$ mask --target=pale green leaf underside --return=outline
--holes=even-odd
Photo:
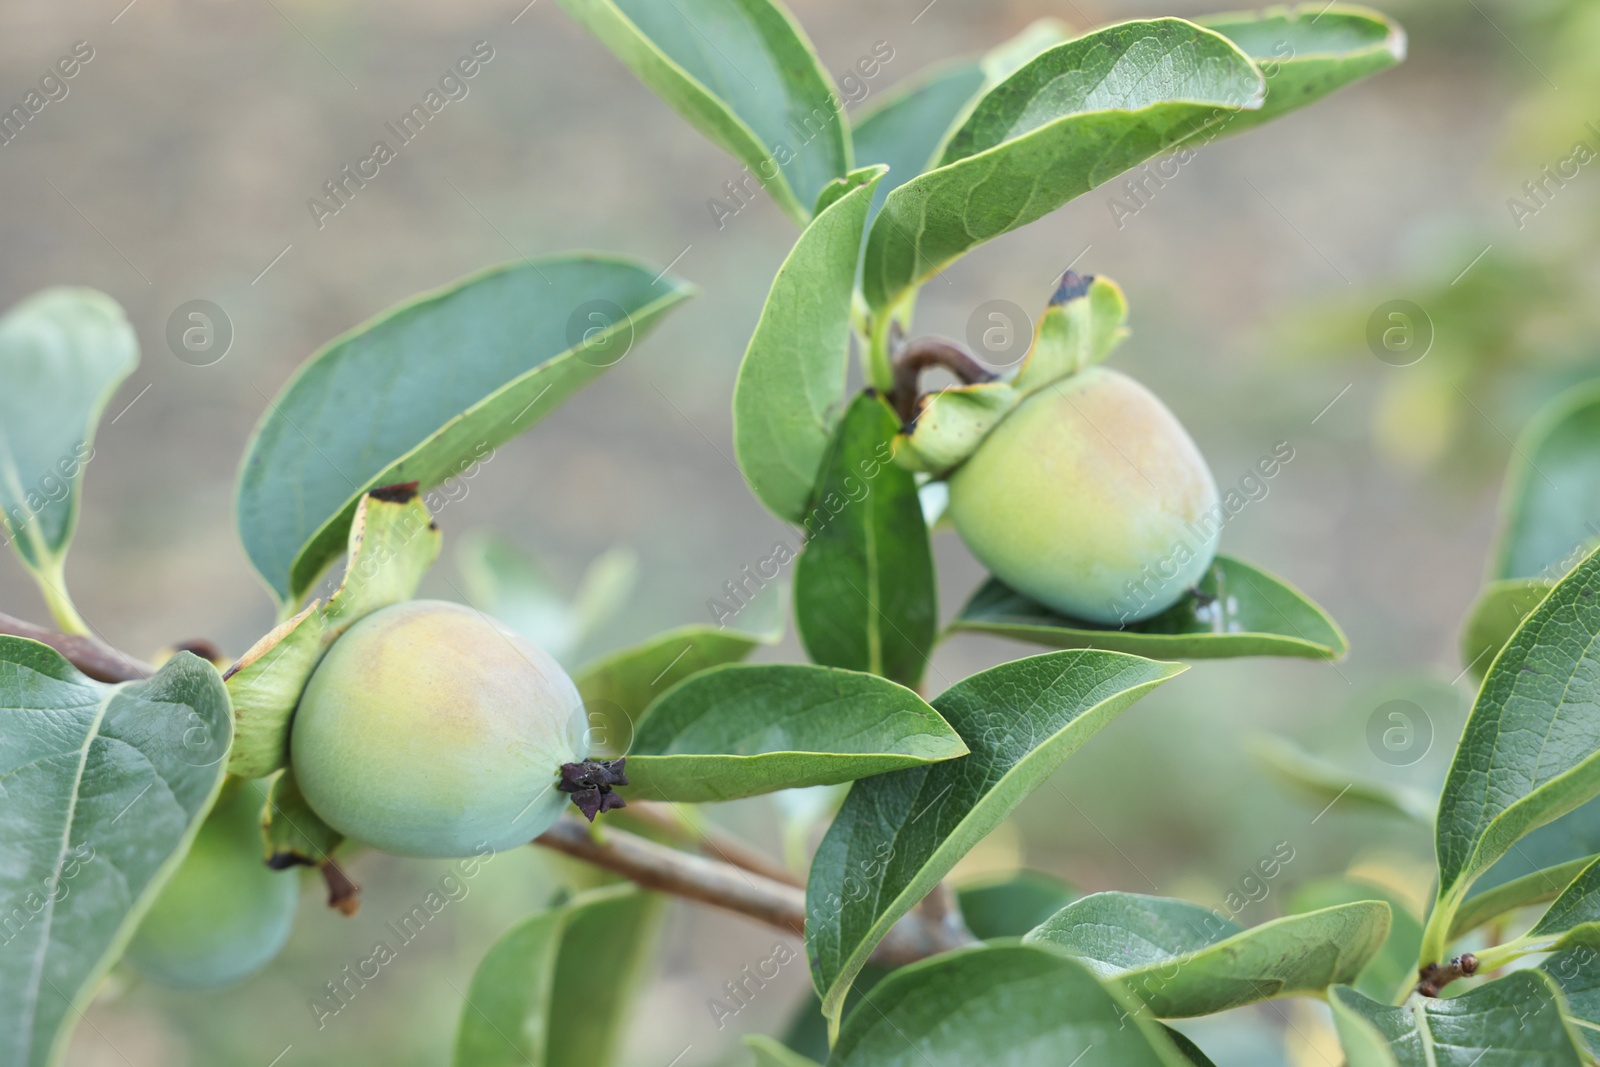
[[[670,106],[715,143],[746,165],[790,216],[802,224],[823,185],[847,172],[850,160],[849,133],[841,99],[799,26],[778,3],[762,0],[561,0],[562,5]]]
[[[1582,804],[1600,792],[1600,599],[1600,555],[1591,555],[1557,586],[1514,635],[1487,675],[1466,725],[1442,793],[1436,830],[1441,901],[1458,902],[1472,880],[1508,851],[1525,834]]]
[[[806,935],[814,982],[823,999],[824,1014],[836,1019],[853,979],[890,926],[928,893],[968,850],[995,828],[1074,751],[1145,693],[1185,668],[1110,652],[1086,650],[1049,653],[1011,662],[965,679],[940,695],[932,705],[966,742],[971,754],[958,760],[895,772],[856,782],[817,851],[808,878]]]
[[[1077,960],[1011,942],[1001,941],[936,957],[897,970],[873,988],[847,1018],[828,1061],[829,1067],[1032,1067],[1046,1064],[1079,1067],[1186,1067],[1190,1062],[1125,992],[1105,987]]]
[[[1388,903],[1368,900],[1281,918],[1246,930],[1210,909],[1186,901],[1112,892],[1095,894],[1068,905],[1025,937],[1024,941],[1080,958],[1101,980],[1119,980],[1160,1018],[1187,1017],[1209,1014],[1276,997],[1319,993],[1329,986],[1353,981],[1382,947],[1391,923]]]
[[[1413,905],[1390,888],[1354,877],[1334,877],[1313,880],[1295,887],[1284,910],[1292,914],[1312,912],[1339,905],[1378,900],[1390,905],[1390,929],[1381,949],[1349,984],[1366,995],[1385,1003],[1391,1002],[1402,990],[1413,988],[1417,981],[1417,964],[1423,933],[1422,919],[1412,911]]]
[[[569,255],[522,261],[485,270],[444,289],[402,304],[330,343],[305,363],[268,407],[252,439],[238,480],[238,526],[250,560],[282,602],[296,602],[344,549],[349,523],[361,494],[373,487],[417,480],[425,490],[472,471],[507,440],[521,433],[616,362],[662,313],[691,294],[687,285],[638,262],[593,255]]]
[[[882,309],[973,246],[1034,221],[1125,170],[1168,149],[1231,112],[1260,105],[1262,75],[1242,52],[1221,36],[1176,18],[1115,25],[1045,51],[987,93],[946,146],[940,166],[890,192],[869,233],[862,278],[865,296],[872,307]]]
[[[53,288],[28,297],[0,318],[0,505],[0,524],[25,563],[35,571],[51,571],[65,554],[75,526],[84,467],[90,457],[96,425],[113,392],[139,362],[138,341],[120,306],[108,296],[87,288]]]
[[[1560,579],[1584,549],[1594,546],[1600,535],[1594,520],[1600,509],[1600,382],[1589,382],[1572,388],[1544,408],[1521,436],[1511,458],[1501,502],[1502,525],[1493,573],[1498,578]]]
[[[1060,648],[1095,647],[1140,655],[1184,659],[1269,655],[1327,659],[1341,658],[1349,646],[1334,620],[1299,590],[1264,571],[1227,556],[1219,556],[1198,585],[1201,596],[1189,595],[1158,617],[1115,630],[1059,615],[991,577],[970,599],[948,629],[984,633]]]
[[[458,1067],[563,1067],[573,1064],[612,1064],[644,968],[649,962],[661,912],[661,899],[626,885],[595,890],[527,918],[503,935],[482,959],[465,996],[453,1062]]]
[[[1590,856],[1545,868],[1506,881],[1492,888],[1475,893],[1467,898],[1453,917],[1447,938],[1452,940],[1516,909],[1552,900],[1559,896],[1596,857]]]
[[[181,860],[221,784],[231,728],[227,694],[212,665],[186,652],[175,656],[152,679],[112,687],[86,679],[52,649],[20,638],[0,637],[0,918],[0,1062],[19,1067],[41,1067],[58,1062],[73,1024],[170,873]]]
[[[1408,1005],[1397,1007],[1376,1002],[1348,988],[1338,987],[1330,991],[1341,1036],[1350,1033],[1360,1041],[1345,1044],[1351,1067],[1519,1067],[1579,1067],[1581,1060],[1575,1036],[1563,1017],[1557,993],[1549,977],[1537,971],[1518,971],[1453,998],[1414,998]],[[1375,1047],[1368,1043],[1374,1030],[1388,1048]],[[1351,1016],[1361,1019],[1368,1027],[1347,1027]]]
[[[883,171],[881,167],[859,176],[865,180],[827,206],[803,231],[775,277],[743,359],[734,388],[733,427],[735,456],[753,492],[773,513],[790,522],[800,522],[806,514],[828,444],[844,408],[852,294],[866,212]]]
[[[628,759],[629,792],[649,799],[687,802],[735,799],[783,789],[832,784],[965,755],[967,747],[946,722],[911,690],[873,675],[810,665],[729,665],[696,674],[659,698],[639,725]]]
[[[1215,132],[1227,134],[1242,132],[1317,100],[1346,85],[1399,63],[1406,57],[1407,39],[1402,27],[1375,11],[1341,4],[1303,3],[1292,8],[1280,7],[1262,13],[1246,12],[1200,17],[1196,22],[1229,38],[1259,64],[1266,78],[1266,98],[1260,110],[1239,113],[1218,127]],[[1213,131],[1207,130],[1199,139],[1209,139]]]
[[[1353,808],[1399,816],[1430,826],[1434,813],[1434,799],[1418,790],[1371,778],[1309,753],[1283,738],[1272,736],[1262,736],[1250,740],[1249,751],[1255,762],[1282,786],[1305,797],[1319,811],[1338,802],[1347,810]]]

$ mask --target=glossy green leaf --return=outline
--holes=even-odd
[[[1123,171],[1174,146],[1235,110],[1260,106],[1263,77],[1246,56],[1222,36],[1177,19],[1125,22],[1048,49],[990,91],[949,141],[937,167],[890,192],[871,229],[863,267],[863,291],[873,309],[883,309],[972,247],[1040,218]]]
[[[95,430],[104,409],[117,388],[139,362],[138,341],[120,306],[111,298],[90,288],[45,289],[19,303],[0,318],[0,473],[0,526],[23,562],[61,595],[61,567],[76,525],[83,472],[92,455]]]
[[[1470,610],[1461,638],[1462,661],[1475,679],[1482,680],[1496,656],[1520,624],[1548,594],[1554,583],[1544,579],[1511,579],[1490,582],[1482,591]]]
[[[1200,596],[1188,596],[1159,616],[1118,630],[1058,615],[991,577],[973,596],[950,625],[950,630],[977,632],[1060,648],[1095,647],[1143,655],[1187,659],[1266,655],[1338,660],[1347,651],[1347,641],[1335,621],[1303,593],[1272,575],[1227,556],[1219,556],[1198,585]]]
[[[296,603],[344,548],[354,508],[366,489],[417,480],[425,492],[490,461],[496,447],[527,429],[625,355],[631,344],[667,310],[692,293],[684,283],[642,264],[611,257],[568,254],[498,266],[396,307],[328,344],[303,365],[269,406],[250,443],[238,483],[237,521],[250,561],[284,604]]]
[[[1340,877],[1320,879],[1295,887],[1285,908],[1288,912],[1298,914],[1367,901],[1384,901],[1390,906],[1391,920],[1388,935],[1380,949],[1350,984],[1358,991],[1381,1002],[1390,1002],[1405,988],[1415,985],[1417,965],[1423,930],[1420,918],[1412,913],[1410,906],[1389,889],[1360,879]]]
[[[86,678],[57,653],[41,644],[11,637],[0,639],[0,940],[0,1062],[23,1067],[58,1063],[70,1031],[168,877],[182,859],[221,786],[231,727],[227,693],[213,666],[190,653],[178,653],[149,680],[108,686]]]
[[[651,89],[707,137],[744,164],[789,215],[802,225],[823,184],[846,173],[850,164],[849,132],[843,102],[797,23],[776,0],[675,0],[664,4],[649,0],[561,0],[562,6],[600,40]]]
[[[1522,875],[1468,897],[1454,915],[1447,937],[1451,941],[1514,910],[1553,900],[1562,893],[1595,857],[1585,857]]]
[[[321,819],[306,801],[290,768],[273,781],[268,795],[262,828],[265,845],[265,857],[269,866],[280,869],[296,865],[315,866],[329,860],[345,838]]]
[[[808,881],[806,936],[814,980],[829,1018],[836,1019],[853,979],[892,924],[929,893],[964,854],[997,826],[1072,753],[1142,695],[1186,669],[1183,665],[1154,662],[1116,653],[1088,650],[1044,654],[1004,664],[958,682],[931,703],[967,744],[971,754],[961,759],[857,781],[815,854]]]
[[[1256,763],[1280,785],[1304,797],[1320,811],[1339,802],[1343,807],[1404,817],[1431,826],[1434,813],[1434,801],[1419,790],[1367,777],[1306,752],[1284,738],[1260,735],[1250,741],[1249,750]]]
[[[733,427],[735,457],[754,494],[776,515],[793,523],[805,520],[821,466],[845,404],[851,304],[862,232],[874,187],[883,174],[882,167],[853,174],[854,187],[821,211],[804,230],[775,277],[743,359],[734,388]]]
[[[1600,380],[1576,386],[1545,407],[1520,436],[1510,462],[1500,507],[1502,526],[1493,569],[1495,577],[1558,580],[1600,539],[1600,462],[1596,459],[1600,441]]]
[[[1023,870],[1008,876],[964,884],[957,891],[957,900],[961,914],[969,930],[980,939],[1023,936],[1080,895],[1065,882],[1041,872]]]
[[[1242,12],[1208,16],[1195,21],[1229,38],[1257,63],[1266,79],[1266,99],[1259,110],[1240,113],[1199,136],[1204,141],[1218,134],[1234,134],[1256,126],[1315,101],[1351,83],[1400,63],[1406,57],[1407,35],[1399,25],[1374,10],[1341,4],[1303,3],[1297,6],[1272,8],[1264,12]]]
[[[760,645],[776,643],[780,634],[758,635],[704,625],[692,625],[668,631],[639,644],[614,652],[579,669],[574,678],[589,717],[592,743],[599,748],[620,754],[631,750],[636,726],[652,702],[684,679],[712,667],[741,661]]]
[[[1067,906],[1026,936],[1023,943],[1043,946],[1081,960],[1103,981],[1118,980],[1160,1018],[1193,1017],[1278,997],[1320,993],[1329,986],[1353,981],[1380,951],[1389,932],[1390,908],[1384,901],[1363,901],[1285,917],[1245,930],[1213,910],[1187,901],[1108,891],[1088,896]]]
[[[562,1067],[573,1064],[606,1067],[615,1062],[620,1036],[653,946],[661,911],[661,899],[625,885],[594,890],[524,920],[501,937],[482,960],[467,991],[455,1047],[455,1067]]]
[[[808,539],[795,566],[794,591],[796,626],[808,654],[815,663],[877,674],[916,687],[925,671],[937,634],[936,582],[929,538],[912,473],[893,462],[893,445],[899,422],[883,400],[865,393],[856,398],[835,433],[805,525]]]
[[[1075,1067],[1183,1067],[1186,1061],[1158,1025],[1143,1016],[1126,995],[1104,987],[1076,960],[1022,945],[1002,942],[944,954],[900,969],[881,982],[845,1022],[828,1062],[829,1067],[1026,1067],[1045,1064],[1071,1064]]]
[[[647,799],[686,802],[728,800],[805,786],[828,785],[963,756],[968,748],[950,726],[912,690],[873,675],[814,665],[726,665],[688,677],[654,703],[638,726],[628,758],[629,791]]]
[[[1377,1002],[1343,986],[1330,991],[1341,1036],[1350,1031],[1370,1040],[1371,1031],[1349,1027],[1339,1021],[1354,1016],[1373,1028],[1389,1048],[1375,1051],[1365,1044],[1359,1059],[1349,1043],[1350,1067],[1525,1067],[1579,1067],[1582,1061],[1575,1036],[1562,1016],[1559,999],[1550,978],[1536,971],[1518,971],[1453,998],[1417,998],[1401,1008]]]
[[[751,1050],[756,1067],[822,1067],[818,1062],[788,1048],[774,1039],[763,1035],[746,1035],[743,1039],[744,1044]]]
[[[1600,630],[1600,554],[1592,554],[1577,566],[1528,618],[1490,668],[1464,730],[1443,789],[1436,826],[1436,848],[1440,874],[1438,902],[1431,917],[1425,953],[1435,959],[1444,957],[1444,938],[1455,912],[1475,878],[1511,849],[1521,836],[1600,795],[1600,656],[1593,635]]]

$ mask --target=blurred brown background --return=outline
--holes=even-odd
[[[499,454],[443,518],[447,539],[490,526],[543,557],[569,590],[590,558],[616,544],[640,553],[644,579],[628,611],[591,653],[708,615],[706,600],[781,534],[730,466],[729,392],[744,343],[794,229],[765,199],[718,226],[706,202],[741,170],[659,102],[550,0],[437,4],[226,0],[69,0],[0,7],[0,103],[9,108],[81,40],[94,57],[17,137],[0,148],[0,303],[60,282],[94,285],[122,301],[140,333],[144,362],[107,409],[68,575],[83,614],[111,640],[140,654],[198,635],[240,651],[271,624],[272,612],[233,531],[230,492],[240,453],[267,399],[320,343],[399,300],[500,260],[577,248],[615,250],[667,265],[704,289],[600,382]],[[1591,373],[1597,163],[1518,229],[1504,203],[1598,119],[1594,4],[1484,0],[1402,0],[1387,7],[1411,31],[1408,63],[1264,129],[1210,147],[1119,228],[1104,189],[961,260],[923,292],[918,331],[963,336],[974,307],[997,297],[1036,310],[1067,263],[1118,279],[1132,300],[1134,333],[1118,363],[1156,389],[1188,425],[1225,486],[1283,440],[1295,458],[1227,529],[1223,548],[1283,575],[1324,604],[1348,631],[1353,653],[1338,666],[1264,659],[1204,665],[1139,705],[1079,755],[967,864],[968,872],[1028,863],[1083,885],[1217,900],[1281,840],[1296,857],[1244,922],[1272,917],[1287,886],[1358,862],[1427,893],[1428,837],[1414,827],[1317,811],[1274,792],[1243,752],[1253,732],[1278,731],[1368,774],[1433,786],[1466,713],[1455,631],[1481,580],[1509,438],[1561,383]],[[185,996],[118,979],[79,1029],[70,1064],[445,1064],[472,969],[493,938],[555,888],[547,859],[504,855],[345,1011],[319,1031],[305,1002],[436,881],[442,866],[367,856],[355,866],[367,903],[355,921],[327,913],[309,889],[290,948],[263,974],[233,990]],[[865,102],[926,64],[994,45],[1045,14],[1082,28],[1133,16],[1209,13],[1210,5],[1094,0],[795,0],[794,7],[831,71],[842,71],[883,40],[894,49]],[[780,1028],[809,981],[799,964],[721,1031],[704,1005],[741,966],[769,956],[773,935],[739,920],[679,907],[625,1057],[637,1065],[745,1063],[736,1034]],[[394,162],[319,230],[305,204],[481,40],[494,58]],[[1219,1063],[1319,1062],[1314,1019],[1298,1006],[1266,1006],[1193,1028]],[[1416,368],[1391,368],[1365,349],[1368,314],[1396,297],[1417,301],[1434,317],[1435,349]],[[1365,738],[1371,712],[1397,693],[1428,709],[1433,751],[1406,769],[1378,761]],[[175,359],[164,338],[172,310],[194,298],[221,305],[236,334],[227,357],[205,368]],[[965,637],[942,646],[929,681],[935,689],[1027,648]],[[981,578],[958,540],[937,538],[946,617]],[[0,565],[0,607],[44,617],[21,567]],[[717,813],[735,826],[771,836],[771,805],[754,801]],[[454,595],[437,573],[428,591]]]

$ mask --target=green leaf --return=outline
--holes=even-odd
[[[1187,669],[1182,665],[1155,662],[1111,652],[1087,650],[1044,654],[1004,664],[958,682],[933,701],[933,706],[966,742],[971,753],[963,759],[890,773],[856,782],[815,854],[808,881],[806,937],[814,981],[829,1019],[836,1019],[853,979],[891,925],[930,892],[964,854],[999,824],[1079,747],[1145,693]]]
[[[576,635],[567,600],[560,595],[539,563],[506,538],[496,533],[472,530],[457,543],[454,560],[462,576],[466,600],[559,660],[574,648]]]
[[[1447,936],[1451,941],[1514,910],[1554,899],[1597,857],[1590,856],[1534,871],[1469,896],[1454,915]]]
[[[325,630],[322,639],[325,646],[367,615],[413,598],[419,584],[441,551],[442,533],[412,484],[373,489],[359,500],[349,528],[346,555],[348,563],[341,583],[323,608]]]
[[[689,802],[729,800],[792,788],[833,784],[966,755],[966,745],[940,716],[911,690],[876,676],[824,667],[785,665],[725,665],[690,677],[656,700],[638,726],[626,766],[631,788],[648,799]]]
[[[1594,710],[1600,698],[1600,654],[1593,636],[1600,631],[1600,555],[1590,555],[1562,580],[1515,634],[1489,670],[1462,735],[1443,789],[1436,827],[1436,849],[1440,874],[1438,902],[1431,917],[1424,955],[1442,960],[1451,919],[1474,880],[1528,832],[1574,809],[1600,792],[1600,730]]]
[[[1487,584],[1470,610],[1461,638],[1461,658],[1474,678],[1481,681],[1495,657],[1510,639],[1515,630],[1553,588],[1553,581],[1538,579],[1510,579],[1491,582]]]
[[[1167,1026],[1163,1025],[1161,1029],[1177,1050],[1192,1067],[1216,1067],[1215,1063],[1184,1034]]]
[[[899,969],[881,982],[845,1022],[828,1062],[830,1067],[1023,1067],[1052,1063],[1077,1067],[1182,1067],[1187,1062],[1158,1025],[1144,1017],[1126,995],[1104,987],[1076,960],[1026,946],[1001,942],[952,952]]]
[[[778,1041],[764,1035],[745,1035],[742,1040],[752,1052],[756,1067],[822,1067],[818,1062],[788,1048]]]
[[[1370,882],[1354,878],[1339,877],[1320,879],[1296,887],[1290,897],[1286,910],[1296,914],[1316,911],[1340,905],[1379,900],[1389,904],[1391,915],[1389,932],[1382,948],[1351,983],[1359,992],[1383,1002],[1391,1002],[1398,993],[1416,984],[1417,961],[1422,939],[1422,923],[1406,903],[1390,890]]]
[[[1520,436],[1509,467],[1501,500],[1502,527],[1495,555],[1494,576],[1501,579],[1526,578],[1557,580],[1600,538],[1600,463],[1595,459],[1600,438],[1600,380],[1574,387],[1546,406]]]
[[[1330,986],[1353,981],[1382,948],[1390,927],[1390,908],[1384,901],[1363,901],[1285,917],[1245,930],[1212,909],[1186,901],[1116,892],[1096,893],[1067,906],[1026,936],[1023,943],[1047,947],[1082,960],[1102,981],[1118,980],[1160,1018],[1187,1017],[1209,1014],[1277,997],[1320,993]]]
[[[733,423],[735,457],[754,494],[777,516],[794,523],[805,518],[825,455],[844,406],[852,296],[862,232],[874,187],[883,174],[881,167],[851,174],[859,183],[828,206],[806,227],[776,275],[740,367],[734,390]]]
[[[418,481],[425,492],[490,461],[496,447],[527,429],[615,362],[667,310],[692,294],[685,284],[642,264],[611,257],[568,254],[495,267],[399,306],[331,342],[305,363],[269,406],[251,441],[239,479],[236,511],[240,533],[252,563],[283,604],[295,604],[343,549],[358,499],[372,487]]]
[[[286,765],[288,759],[290,723],[301,694],[325,648],[322,640],[326,625],[319,601],[314,601],[297,615],[281,623],[258,641],[223,674],[234,709],[235,735],[227,766],[230,773],[247,778],[261,778]]]
[[[1349,807],[1402,817],[1431,826],[1434,813],[1434,800],[1417,790],[1356,774],[1341,766],[1308,753],[1286,739],[1273,736],[1258,736],[1250,740],[1249,750],[1256,763],[1281,786],[1304,797],[1320,810],[1338,801]]]
[[[813,504],[805,520],[807,540],[795,566],[794,589],[796,626],[808,655],[815,663],[878,674],[914,688],[921,681],[937,635],[936,583],[929,537],[912,473],[892,460],[898,421],[884,401],[866,392],[858,396],[841,422],[825,459]]]
[[[1453,998],[1413,998],[1407,1006],[1396,1007],[1376,1002],[1344,986],[1333,989],[1329,997],[1342,1038],[1348,1033],[1364,1038],[1359,1059],[1349,1042],[1350,1067],[1497,1067],[1578,1067],[1582,1062],[1574,1036],[1563,1019],[1556,990],[1549,977],[1536,971],[1518,971]],[[1369,1044],[1373,1030],[1387,1045],[1388,1060]],[[1352,1017],[1362,1020],[1372,1030],[1348,1026]]]
[[[1555,982],[1562,995],[1569,1022],[1584,1043],[1591,1058],[1600,1057],[1600,944],[1591,933],[1589,937],[1544,960],[1538,967]]]
[[[1242,52],[1221,36],[1178,19],[1124,22],[1047,50],[990,91],[950,140],[937,167],[890,192],[870,231],[863,269],[863,289],[869,305],[876,310],[898,303],[902,295],[978,244],[1036,220],[1119,173],[1169,149],[1233,111],[1259,105],[1263,88],[1262,75]]]
[[[969,930],[980,939],[1022,936],[1078,897],[1078,893],[1065,882],[1041,872],[1024,870],[1005,877],[965,884],[956,891],[961,914]]]
[[[223,675],[235,706],[235,743],[229,759],[229,773],[260,779],[287,765],[290,723],[302,691],[326,649],[349,627],[370,613],[410,599],[441,549],[441,533],[412,485],[376,489],[360,498],[349,529],[346,570],[340,585],[323,606],[315,602],[265,635]]]
[[[760,645],[776,643],[781,634],[756,635],[704,625],[693,625],[674,629],[591,662],[576,673],[575,681],[589,718],[592,744],[608,751],[624,753],[631,749],[636,726],[652,702],[684,679],[713,667],[742,660]]]
[[[0,1062],[30,1067],[59,1063],[68,1034],[168,877],[180,863],[220,787],[231,728],[226,690],[212,665],[187,652],[174,656],[149,680],[112,686],[88,680],[53,650],[31,641],[0,636],[0,917]]]
[[[1593,927],[1600,922],[1600,860],[1582,869],[1556,899],[1526,936],[1530,938],[1565,937],[1585,926]]]
[[[977,93],[987,84],[983,67],[976,58],[925,69],[893,86],[855,117],[853,125],[854,152],[858,165],[885,164],[890,170],[874,196],[873,215],[889,192],[928,169],[957,120],[964,115]]]
[[[23,563],[39,577],[48,600],[53,592],[65,603],[61,571],[76,523],[84,468],[92,456],[95,430],[107,402],[139,361],[138,341],[120,306],[111,297],[87,288],[51,288],[28,297],[0,318],[0,430],[0,523]]]
[[[774,0],[674,0],[663,5],[652,0],[561,0],[562,6],[600,40],[654,92],[718,146],[739,160],[797,223],[804,225],[809,206],[827,182],[846,173],[850,164],[849,133],[842,100],[796,21]]]
[[[1198,138],[1209,141],[1217,133],[1234,134],[1252,128],[1319,99],[1355,81],[1396,65],[1406,57],[1406,34],[1398,24],[1375,11],[1353,6],[1306,3],[1294,7],[1216,15],[1195,20],[1230,39],[1257,63],[1266,78],[1266,99],[1260,110],[1238,113]]]
[[[555,1067],[574,1064],[603,1067],[615,1062],[619,1038],[651,951],[661,912],[661,900],[624,884],[581,894],[565,904],[530,916],[501,937],[480,963],[465,1000],[453,1061],[458,1067]]]
[[[948,629],[983,633],[1060,648],[1095,647],[1144,655],[1186,659],[1265,655],[1340,659],[1348,649],[1346,639],[1333,619],[1301,592],[1273,575],[1221,554],[1198,585],[1201,596],[1188,596],[1159,616],[1119,630],[1058,615],[991,577],[970,599]]]
[[[1399,1063],[1383,1034],[1367,1017],[1345,1003],[1343,994],[1362,995],[1346,989],[1335,989],[1330,994],[1328,1001],[1336,1032],[1346,1058],[1346,1067],[1399,1067]]]
[[[291,768],[274,780],[268,793],[263,832],[265,844],[265,857],[269,866],[279,869],[296,865],[314,866],[331,859],[333,853],[345,840],[344,836],[329,826],[312,810],[302,794]]]

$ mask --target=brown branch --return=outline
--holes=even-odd
[[[665,846],[620,830],[604,827],[597,836],[574,817],[565,817],[533,842],[608,870],[647,888],[694,900],[764,922],[798,938],[803,936],[806,911],[805,891],[796,886]],[[931,915],[921,906],[894,926],[872,955],[875,962],[896,966],[976,941],[954,912]]]
[[[40,642],[56,650],[84,674],[98,681],[113,683],[149,678],[155,669],[148,664],[111,647],[91,636],[69,635],[0,613],[0,635],[16,636]]]
[[[910,425],[919,413],[919,379],[922,371],[935,366],[943,367],[966,385],[994,381],[997,376],[957,343],[936,337],[923,337],[909,342],[893,356],[893,388],[890,399],[903,424]]]
[[[792,886],[803,887],[803,882],[786,866],[758,851],[739,838],[712,825],[692,825],[660,802],[634,800],[612,817],[620,821],[634,821],[670,836],[674,841],[695,846],[700,851],[743,869]]]

